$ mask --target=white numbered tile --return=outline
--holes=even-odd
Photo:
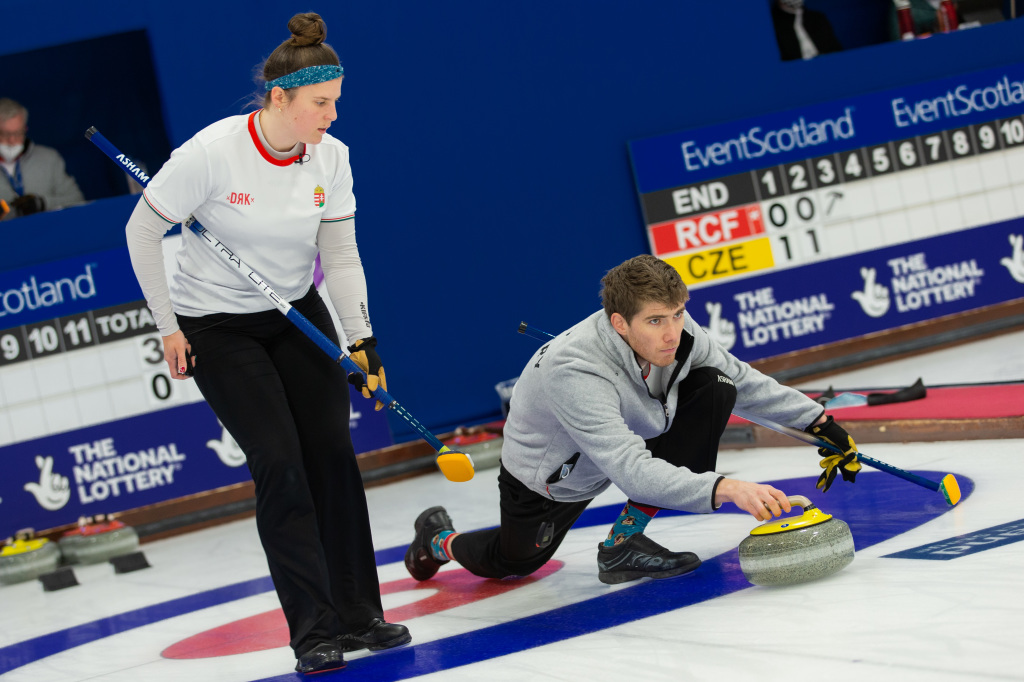
[[[139,366],[138,353],[134,345],[131,341],[111,343],[100,347],[100,361],[109,383],[119,382],[125,379],[139,376],[140,372]]]
[[[792,201],[792,210],[793,214],[790,224],[793,227],[800,227],[815,224],[820,224],[822,220],[821,209],[817,202],[818,197],[816,192],[808,192],[787,198]]]
[[[76,398],[72,395],[63,395],[48,398],[42,402],[43,411],[48,433],[56,433],[78,428],[83,425],[79,413]]]
[[[990,190],[984,194],[988,205],[990,222],[999,222],[1011,219],[1020,215],[1017,208],[1013,193],[1009,187],[1005,187],[1000,189]]]
[[[817,203],[821,222],[825,224],[848,221],[850,216],[850,194],[848,188],[842,184],[817,190]]]
[[[881,228],[882,236],[885,246],[889,246],[908,241],[910,236],[909,231],[909,222],[905,211],[901,211],[887,213],[877,217]]]
[[[965,217],[959,200],[956,198],[933,202],[933,207],[935,218],[935,226],[937,234],[943,234],[961,230],[969,226],[969,222]]]
[[[1017,208],[1017,215],[1024,215],[1024,183],[1010,187],[1010,193],[1014,199],[1014,204]]]
[[[872,250],[886,246],[886,241],[883,234],[881,224],[877,217],[872,216],[853,221],[853,230],[854,238],[858,251]]]
[[[185,389],[185,402],[191,403],[203,401],[204,398],[194,379],[183,382],[182,383]]]
[[[65,355],[61,354],[33,360],[31,364],[40,397],[44,400],[54,396],[66,395],[72,391],[73,387],[70,375],[69,364]]]
[[[801,261],[805,263],[820,260],[824,258],[823,247],[823,225],[811,225],[794,232],[791,237],[798,245],[798,249],[801,254]]]
[[[868,181],[872,188],[875,199],[876,213],[881,214],[904,208],[904,202],[901,185],[898,181],[898,175],[896,176],[887,176]]]
[[[958,196],[965,196],[983,191],[985,187],[982,181],[981,172],[977,158],[970,158],[968,159],[962,159],[952,164],[955,186],[955,194]]]
[[[161,409],[181,404],[185,401],[186,393],[185,382],[171,379],[167,370],[163,371],[152,371],[147,373],[142,377],[145,387],[147,405],[154,409]]]
[[[110,386],[109,391],[115,418],[122,419],[151,411],[144,383],[137,375],[128,380],[124,380]]]
[[[1006,163],[1008,180],[1010,185],[1024,184],[1024,147],[1019,147],[1004,151],[1004,158]]]
[[[1009,170],[1006,163],[1006,152],[997,152],[977,157],[977,161],[982,183],[985,188],[988,189],[1008,186],[1010,182],[1009,175]]]
[[[19,363],[19,364],[6,367],[0,373],[0,380],[3,384],[3,388],[7,404],[14,405],[31,402],[39,399],[40,395],[33,370],[29,363]]]
[[[953,167],[962,162],[957,161],[949,163],[924,167],[923,171],[930,198],[933,201],[954,197],[958,195],[958,188]]]
[[[68,356],[70,371],[70,379],[74,390],[79,391],[104,385],[107,379],[101,359],[103,351],[101,347],[92,347],[76,351]]]
[[[157,333],[149,335],[137,337],[133,340],[137,350],[137,355],[136,364],[140,369],[148,372],[162,367],[166,367],[163,350],[162,339]]]
[[[824,243],[825,239],[824,225],[815,225],[803,230],[799,239],[803,240],[807,250],[807,258],[808,262],[825,258],[825,247]]]
[[[929,190],[925,168],[901,172],[896,175],[902,197],[902,205],[907,208],[926,204],[930,202],[932,198]]]
[[[14,442],[19,442],[36,438],[46,435],[47,431],[45,416],[40,402],[31,403],[13,406],[6,411],[10,418],[12,430],[14,437]]]
[[[114,420],[116,416],[108,387],[102,386],[75,392],[75,399],[83,427],[96,425]]]
[[[905,213],[908,233],[911,240],[916,240],[934,236],[939,233],[933,205],[927,205],[914,207],[907,209]]]
[[[823,258],[836,258],[852,254],[857,251],[856,244],[853,234],[853,224],[848,221],[829,225],[824,228],[822,236],[822,244]]]
[[[5,410],[0,410],[0,447],[15,442],[15,436],[12,428],[9,413]]]
[[[989,224],[992,220],[988,202],[984,193],[959,197],[959,201],[961,209],[965,222],[965,226],[971,227]]]
[[[798,234],[789,230],[787,233],[771,237],[771,246],[776,268],[784,268],[804,263],[805,261]]]
[[[861,181],[851,184],[843,185],[840,191],[844,194],[844,200],[847,206],[847,216],[852,220],[874,215],[878,212],[870,181]]]

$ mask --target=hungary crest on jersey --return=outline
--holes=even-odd
[[[322,208],[325,204],[325,191],[322,187],[318,185],[314,191],[314,205],[318,208]]]

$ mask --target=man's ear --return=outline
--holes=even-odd
[[[624,336],[628,334],[629,328],[628,323],[622,315],[616,312],[610,316],[611,324],[617,333]]]

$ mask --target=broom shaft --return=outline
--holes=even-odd
[[[842,450],[836,446],[813,435],[792,427],[782,425],[765,418],[752,415],[741,410],[733,409],[734,414],[754,423],[812,445],[842,454]],[[862,453],[857,452],[858,460],[867,465],[929,489],[936,491],[940,491],[940,484],[936,482],[867,456]]]

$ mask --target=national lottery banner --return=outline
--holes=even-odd
[[[73,523],[81,516],[119,512],[250,480],[244,454],[204,401],[194,381],[171,380],[163,357],[162,340],[137,284],[126,249],[114,250],[0,273],[0,540],[23,528],[46,529]],[[385,412],[374,412],[372,403],[349,385],[351,404],[348,420],[357,454],[393,444]],[[309,353],[323,352],[310,341]]]
[[[28,527],[40,530],[75,522],[81,516],[118,512],[250,480],[244,456],[204,402],[199,402],[0,448],[0,466],[4,472],[0,482],[0,536]]]
[[[1017,299],[1024,298],[1024,65],[1014,64],[986,71],[630,142],[629,149],[651,252],[674,266],[694,293],[690,313],[738,356],[749,362]]]

